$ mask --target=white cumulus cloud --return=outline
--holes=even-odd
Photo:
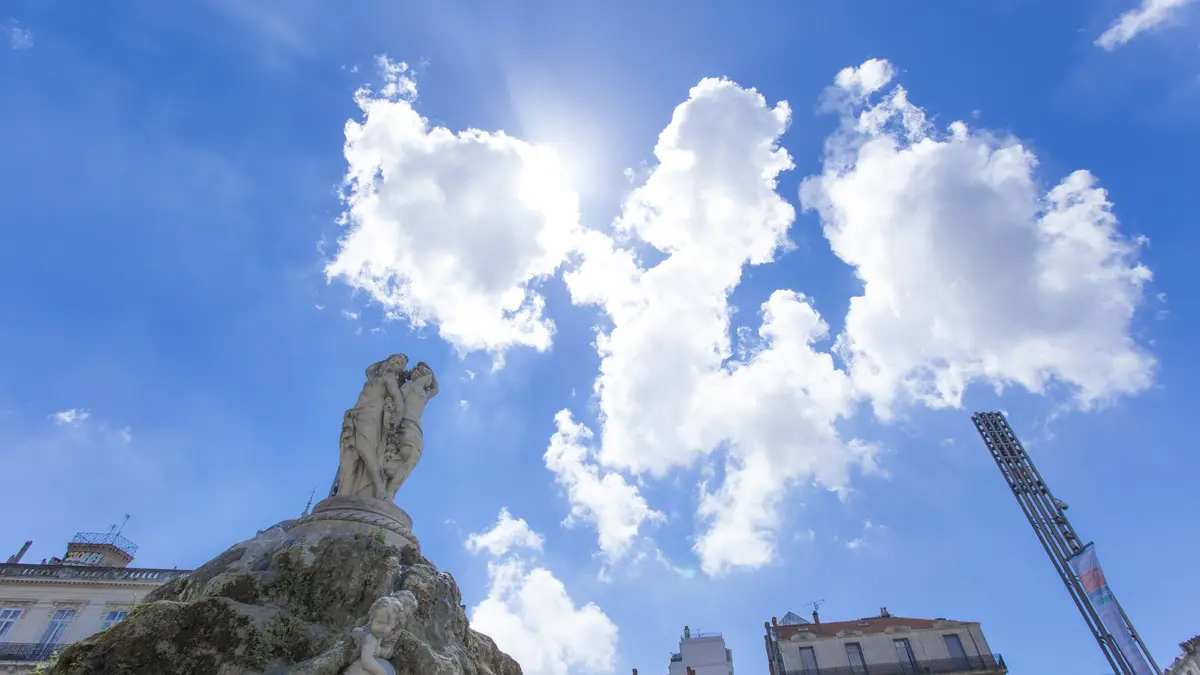
[[[435,324],[440,336],[463,351],[486,350],[500,357],[507,348],[526,345],[543,351],[552,343],[553,323],[543,313],[544,300],[536,288],[539,281],[554,274],[574,246],[578,230],[578,195],[566,182],[554,149],[530,144],[506,134],[472,129],[456,132],[432,125],[413,108],[417,90],[406,65],[380,58],[385,84],[379,91],[360,90],[355,98],[362,112],[362,120],[346,122],[345,221],[349,228],[326,272],[330,278],[342,278],[383,305],[392,317],[404,316],[415,326]]]
[[[894,68],[889,61],[882,59],[870,59],[857,68],[845,68],[838,73],[835,79],[835,86],[856,96],[865,96],[875,92],[888,84],[894,76]]]
[[[1095,45],[1110,51],[1130,41],[1138,35],[1162,25],[1175,17],[1184,6],[1192,2],[1192,0],[1141,0],[1140,5],[1120,15],[1109,28],[1095,40]]]
[[[936,131],[898,85],[875,102],[860,96],[847,105],[842,130],[829,140],[823,174],[806,179],[800,192],[804,207],[817,210],[834,253],[853,268],[865,288],[851,303],[839,344],[857,390],[870,397],[878,414],[887,418],[898,401],[913,400],[932,406],[958,406],[969,383],[1018,384],[1035,393],[1044,393],[1053,382],[1065,386],[1083,408],[1151,386],[1155,361],[1131,338],[1131,323],[1152,273],[1138,262],[1138,243],[1121,234],[1107,195],[1088,171],[1076,171],[1043,194],[1038,185],[1035,156],[1016,139],[970,130],[963,122],[952,123],[944,134]],[[864,77],[839,75],[835,87]]]
[[[566,675],[570,673],[609,673],[614,665],[618,640],[618,628],[597,604],[589,603],[580,606],[571,598],[562,582],[546,568],[532,565],[513,553],[517,547],[479,544],[479,549],[498,556],[488,564],[489,587],[487,597],[470,610],[470,620],[474,628],[492,637],[500,648],[519,662],[525,675]],[[523,519],[514,519],[502,509],[497,527],[481,536],[486,538],[498,530],[509,532],[486,541],[521,540],[527,545],[536,540],[540,550],[541,536],[529,530]]]
[[[497,521],[491,530],[470,534],[465,544],[467,550],[477,554],[484,551],[494,557],[502,556],[516,549],[524,548],[536,551],[542,550],[543,537],[532,530],[524,519],[513,518],[506,508],[501,508]]]
[[[82,423],[88,419],[90,415],[89,410],[74,408],[54,413],[51,418],[56,425],[63,426],[76,426]]]
[[[729,295],[739,283],[744,265],[768,263],[790,246],[786,234],[795,212],[776,192],[776,176],[792,167],[791,158],[777,145],[791,118],[787,103],[769,105],[759,93],[723,79],[704,79],[676,109],[655,148],[657,163],[625,202],[616,224],[617,240],[651,246],[666,257],[653,266],[645,266],[631,248],[593,231],[584,240],[580,267],[564,275],[574,303],[600,305],[612,325],[596,339],[601,364],[596,386],[602,427],[595,461],[610,468],[660,476],[726,448],[724,483],[714,489],[702,485],[699,512],[703,524],[694,547],[705,573],[714,574],[732,567],[756,567],[771,561],[779,521],[778,505],[788,484],[809,480],[844,491],[853,466],[872,467],[873,447],[863,443],[841,441],[835,422],[853,412],[853,394],[848,377],[836,369],[830,356],[811,348],[828,330],[804,295],[778,290],[763,304],[758,338],[734,356]],[[619,531],[618,541],[628,540],[653,511],[638,508],[616,528],[601,525],[603,513],[573,493],[573,514],[595,520],[602,534]],[[586,439],[587,435],[560,412],[558,438]],[[572,467],[591,460],[573,450]],[[614,479],[613,493],[627,490]],[[863,86],[874,86],[872,78],[863,76]]]

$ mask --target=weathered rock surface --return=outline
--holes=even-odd
[[[355,658],[357,651],[350,630],[365,623],[372,603],[381,596],[407,590],[419,601],[416,612],[403,627],[390,660],[398,675],[521,675],[521,667],[487,636],[470,629],[456,581],[410,547],[402,548],[382,542],[382,538],[350,533],[300,537],[288,533],[292,522],[288,520],[230,548],[191,574],[156,589],[125,620],[100,633],[66,648],[48,672],[58,675],[339,675]]]

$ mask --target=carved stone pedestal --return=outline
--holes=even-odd
[[[385,542],[402,548],[412,547],[420,554],[420,543],[411,531],[412,519],[407,513],[393,503],[373,498],[352,496],[334,496],[321,501],[313,507],[311,514],[297,521],[289,530],[292,535],[301,537],[339,533],[352,533],[375,537],[382,535]]]

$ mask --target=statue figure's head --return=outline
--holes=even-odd
[[[409,591],[405,590],[395,594],[380,597],[372,605],[369,612],[369,620],[368,627],[371,633],[379,637],[387,636],[403,626],[416,609],[417,603],[415,596]]]
[[[403,354],[393,354],[384,360],[373,364],[367,368],[366,373],[367,380],[372,380],[383,375],[390,374],[400,374],[404,372],[408,362],[408,357]]]

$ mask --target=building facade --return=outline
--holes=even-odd
[[[978,623],[943,619],[923,619],[895,617],[882,608],[879,615],[849,621],[823,622],[815,611],[811,623],[789,612],[783,623],[775,619],[764,624],[766,629],[765,643],[771,675],[900,675],[934,673],[948,674],[1001,675],[1008,672],[1001,656],[992,652]]]
[[[1166,670],[1164,675],[1200,675],[1200,634],[1180,644],[1182,652],[1181,656],[1177,657]]]
[[[85,638],[123,619],[150,590],[190,571],[128,567],[137,548],[118,533],[104,534],[79,533],[69,545],[66,555],[36,564],[21,564],[19,560],[28,546],[0,567],[0,675],[24,675],[66,645]]]
[[[671,655],[669,667],[669,675],[733,675],[732,651],[726,647],[722,634],[718,632],[703,632],[693,634],[686,625],[680,641],[679,651]]]

